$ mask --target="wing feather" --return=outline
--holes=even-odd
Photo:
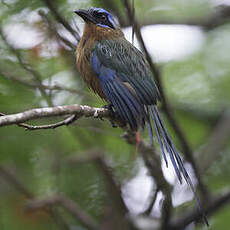
[[[145,105],[152,105],[156,104],[156,101],[160,99],[159,92],[154,80],[148,64],[145,59],[142,53],[126,40],[122,39],[118,40],[105,40],[101,41],[96,45],[94,50],[95,54],[102,65],[106,67],[111,69],[116,72],[116,76],[123,82],[128,82],[135,91],[137,96],[141,102]]]

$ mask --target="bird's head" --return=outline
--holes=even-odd
[[[97,26],[104,28],[116,30],[116,25],[115,21],[113,17],[109,12],[104,9],[100,8],[90,8],[87,10],[81,9],[73,11],[78,15],[87,23],[91,23]]]

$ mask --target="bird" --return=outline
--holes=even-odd
[[[91,89],[103,99],[108,102],[116,115],[127,124],[132,131],[137,132],[140,128],[143,129],[147,126],[151,144],[153,144],[153,130],[155,130],[157,140],[159,144],[166,166],[168,166],[167,152],[180,183],[183,177],[190,187],[193,193],[202,216],[208,226],[208,222],[199,200],[192,182],[188,173],[184,166],[182,159],[174,144],[158,109],[157,104],[161,99],[160,93],[156,84],[148,63],[143,53],[130,43],[125,37],[121,29],[112,14],[106,10],[101,8],[90,7],[88,10],[80,9],[73,11],[85,21],[83,34],[77,47],[75,54],[77,67],[83,79],[89,88]]]

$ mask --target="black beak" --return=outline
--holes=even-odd
[[[87,21],[94,22],[93,18],[92,17],[87,10],[81,9],[77,10],[76,10],[73,12],[80,16],[83,20],[87,22]]]

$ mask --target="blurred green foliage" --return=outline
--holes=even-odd
[[[42,198],[57,192],[63,193],[73,200],[77,201],[81,207],[95,217],[99,219],[103,216],[107,202],[107,196],[102,175],[93,163],[89,163],[70,167],[66,161],[69,157],[78,156],[84,156],[93,149],[100,148],[107,156],[115,170],[116,176],[122,184],[135,177],[139,169],[139,158],[135,156],[135,148],[125,143],[121,136],[122,130],[112,128],[108,122],[92,119],[81,119],[69,127],[61,127],[55,130],[26,131],[16,126],[0,127],[0,165],[9,168],[37,198]],[[194,152],[205,144],[223,110],[229,108],[230,94],[230,23],[226,23],[211,30],[204,31],[205,41],[199,51],[182,59],[165,63],[158,63],[161,67],[164,88],[178,120]],[[102,101],[85,87],[74,65],[73,51],[66,48],[57,41],[41,17],[37,16],[33,19],[32,15],[37,15],[38,10],[42,9],[51,14],[42,0],[2,0],[0,4],[0,24],[10,43],[35,70],[40,74],[42,82],[47,84],[57,82],[63,85],[79,90],[80,94],[46,90],[54,105],[77,103],[99,106],[105,105]],[[9,114],[37,107],[48,106],[38,90],[9,79],[5,76],[14,76],[19,79],[34,82],[33,76],[22,68],[14,54],[7,46],[4,41],[0,39],[0,112]],[[0,175],[0,229],[22,230],[58,229],[52,220],[45,212],[24,213],[24,197]],[[136,0],[135,4],[137,17],[141,24],[157,21],[172,21],[198,19],[202,21],[215,11],[209,1],[205,0],[183,1],[179,0],[171,1],[146,0],[145,4],[140,0]],[[229,187],[229,145],[223,151],[221,159],[213,164],[205,175],[205,180],[211,190],[217,192],[224,188]],[[106,0],[88,1],[56,0],[55,5],[63,17],[71,23],[79,25],[82,30],[82,22],[73,15],[73,9],[84,8],[91,6],[107,6]],[[23,39],[19,33],[14,37],[10,36],[12,25],[21,24],[37,31],[39,39],[27,47],[22,49],[19,44]],[[211,218],[211,229],[227,229],[230,210],[229,205]],[[62,210],[59,211],[69,220],[74,229],[82,229],[79,224]],[[113,1],[121,15],[126,16],[121,1]],[[58,118],[33,122],[33,124],[54,123]],[[180,142],[176,139],[173,129],[168,128],[179,147]],[[54,48],[49,49],[52,44],[56,44]],[[202,168],[202,161],[198,164]]]

